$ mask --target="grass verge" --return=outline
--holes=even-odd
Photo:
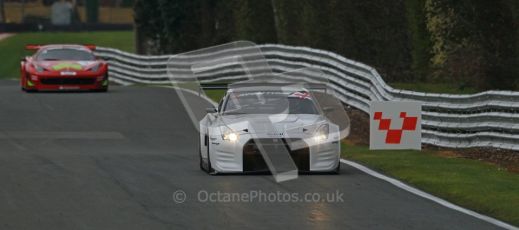
[[[499,219],[515,225],[519,225],[519,188],[519,175],[508,171],[493,164],[469,159],[451,157],[443,155],[439,152],[430,150],[417,151],[411,150],[385,150],[371,151],[365,146],[354,146],[343,143],[342,150],[342,157],[351,160],[361,163],[373,169],[403,181],[420,189],[454,203],[467,208]]]
[[[25,50],[25,44],[57,44],[61,43],[90,44],[94,44],[100,46],[110,47],[130,52],[134,52],[134,37],[132,31],[118,31],[116,32],[48,32],[22,33],[12,36],[0,41],[0,60],[2,60],[2,65],[0,65],[0,78],[18,78],[20,69],[20,59],[25,56],[32,55],[30,51]]]
[[[206,90],[204,91],[207,97],[208,97],[213,100],[213,101],[217,103],[222,99],[226,92],[226,90],[222,90],[218,89],[219,90]]]

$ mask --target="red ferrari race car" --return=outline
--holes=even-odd
[[[21,84],[22,90],[30,92],[35,91],[60,91],[64,90],[75,91],[81,91],[85,90],[106,92],[108,89],[108,64],[94,55],[93,51],[96,47],[93,45],[27,45],[26,49],[36,51],[34,55],[24,58],[21,62]]]

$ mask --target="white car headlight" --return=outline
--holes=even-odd
[[[228,140],[232,142],[234,142],[238,140],[239,136],[239,134],[231,132],[232,133],[224,134],[224,140]]]
[[[222,126],[221,131],[222,135],[222,139],[225,140],[233,142],[236,142],[239,138],[239,133],[236,132],[229,128],[225,126]]]
[[[329,124],[324,124],[320,126],[316,129],[316,130],[314,134],[314,139],[319,142],[323,141],[328,139],[329,129]]]

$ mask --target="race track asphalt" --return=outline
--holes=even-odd
[[[16,81],[2,80],[0,87],[0,229],[8,230],[35,229],[279,229],[496,229],[496,226],[419,197],[343,164],[340,175],[301,175],[299,179],[278,184],[271,175],[240,175],[210,176],[200,170],[197,149],[197,134],[173,89],[153,87],[112,87],[108,93],[21,93]],[[343,193],[343,202],[227,202],[205,202],[197,196],[217,192],[243,194],[295,194],[302,197],[307,193],[327,194]],[[186,199],[182,204],[173,201],[173,194],[180,190],[186,193]],[[208,103],[194,96],[188,100],[197,101],[202,109]]]

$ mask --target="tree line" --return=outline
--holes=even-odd
[[[179,53],[237,40],[249,40],[259,44],[266,43],[306,46],[328,50],[375,67],[388,82],[451,82],[459,87],[474,87],[482,90],[491,89],[516,89],[519,82],[518,58],[519,50],[519,1],[514,0],[361,0],[167,0],[136,0],[134,7],[138,52],[152,54]]]

